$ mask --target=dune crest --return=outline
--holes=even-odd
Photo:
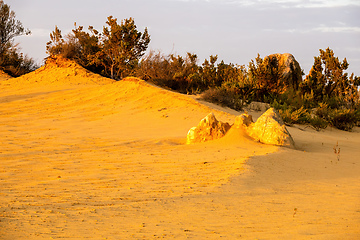
[[[8,79],[8,85],[19,88],[27,87],[34,88],[41,87],[47,85],[56,86],[71,85],[69,86],[80,85],[100,85],[109,84],[115,81],[101,76],[87,70],[75,62],[71,60],[66,59],[59,56],[57,57],[47,59],[46,64],[38,69],[32,72],[19,77],[15,78]]]

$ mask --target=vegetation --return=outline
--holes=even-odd
[[[290,76],[290,80],[284,77],[284,66],[280,66],[277,59],[269,56],[263,59],[258,55],[255,60],[251,60],[247,68],[243,65],[227,64],[222,61],[217,63],[218,59],[217,55],[212,55],[199,66],[197,54],[189,53],[184,57],[172,54],[166,56],[160,52],[151,51],[142,58],[150,40],[147,30],[142,34],[137,31],[133,19],[124,20],[119,26],[114,18],[109,17],[107,23],[111,28],[104,28],[103,35],[89,26],[89,32],[84,32],[82,27],[77,27],[64,40],[58,27],[50,34],[51,40],[47,46],[49,56],[60,55],[72,59],[91,70],[116,79],[120,79],[126,76],[133,75],[163,87],[187,94],[202,94],[203,99],[238,110],[242,109],[245,105],[253,101],[257,101],[269,103],[278,110],[287,124],[310,124],[317,130],[325,128],[329,125],[345,130],[351,130],[360,120],[360,104],[358,88],[360,84],[360,78],[353,74],[349,76],[345,71],[349,65],[345,59],[341,62],[334,55],[333,51],[329,48],[320,51],[320,56],[314,58],[314,64],[306,78],[302,82],[301,71],[296,74],[293,64],[290,68],[294,76]]]
[[[197,55],[195,54],[187,53],[187,55],[184,59],[182,56],[171,54],[166,56],[158,52],[151,51],[140,63],[139,68],[136,74],[139,77],[145,80],[150,81],[158,85],[184,93],[199,93],[203,91],[213,84],[201,77],[201,72],[211,71],[211,65],[209,64],[203,68],[197,65]],[[216,56],[211,56],[212,58],[216,58]]]
[[[358,89],[360,85],[360,78],[353,74],[349,77],[345,71],[349,65],[346,58],[341,62],[339,60],[331,49],[328,48],[325,50],[320,49],[320,56],[314,58],[314,64],[304,81],[300,83],[298,91],[287,91],[272,102],[273,106],[279,109],[286,122],[291,123],[309,123],[317,129],[324,128],[328,125],[344,130],[351,130],[354,126],[359,124],[360,118],[360,97]],[[289,114],[296,116],[295,119],[287,120]]]
[[[138,71],[136,72],[136,76],[148,81],[152,82],[163,87],[169,88],[176,91],[189,94],[194,94],[201,93],[211,88],[218,88],[225,82],[242,82],[240,78],[246,75],[245,67],[232,64],[225,64],[223,60],[219,64],[215,65],[218,58],[217,55],[211,55],[209,59],[205,59],[204,63],[200,67],[197,63],[198,59],[196,54],[189,53],[184,57],[172,54],[168,55],[164,55],[159,52],[150,51],[142,60],[139,65]]]
[[[240,110],[247,104],[253,101],[269,103],[278,110],[287,124],[309,124],[318,130],[330,125],[343,130],[350,130],[360,122],[360,102],[359,95],[360,77],[345,72],[349,65],[346,59],[340,61],[329,47],[325,50],[320,49],[320,55],[314,58],[314,64],[308,75],[302,81],[302,73],[298,63],[290,65],[290,69],[284,69],[276,55],[271,55],[262,59],[259,55],[245,67],[245,65],[227,64],[222,61],[218,61],[218,55],[212,55],[199,66],[197,54],[187,53],[185,57],[173,54],[165,55],[160,52],[151,51],[144,56],[150,41],[150,36],[146,28],[143,33],[139,32],[133,18],[125,19],[119,24],[116,19],[111,16],[107,18],[106,24],[101,33],[89,25],[87,32],[82,26],[75,25],[73,31],[63,37],[61,31],[57,26],[50,35],[50,39],[46,47],[49,58],[54,58],[59,55],[75,61],[89,70],[117,80],[130,76],[136,76],[166,88],[188,94],[201,94],[205,100]],[[34,61],[21,53],[13,40],[16,36],[31,34],[29,30],[25,29],[20,21],[15,20],[15,13],[1,0],[0,1],[0,69],[17,76],[35,69]]]
[[[238,110],[242,109],[245,105],[253,101],[257,101],[269,103],[278,110],[287,124],[309,124],[317,130],[325,128],[329,125],[344,130],[350,130],[360,122],[360,102],[358,88],[360,84],[360,78],[353,75],[348,76],[345,71],[349,65],[345,59],[341,62],[328,47],[325,51],[320,49],[320,56],[315,58],[314,65],[304,81],[296,81],[302,76],[294,76],[289,79],[283,78],[284,67],[279,65],[277,61],[270,57],[263,59],[259,56],[250,62],[248,67],[231,64],[226,64],[222,61],[216,65],[217,56],[211,56],[201,65],[197,65],[197,58],[196,54],[187,53],[186,57],[171,55],[166,56],[158,52],[152,51],[143,58],[136,73],[138,77],[156,84],[165,87],[184,93],[193,94],[202,93],[202,99]],[[294,73],[294,66],[290,68]]]
[[[20,51],[18,44],[14,44],[14,38],[18,36],[24,35],[28,35],[32,32],[29,30],[24,28],[22,24],[19,20],[16,20],[15,12],[11,10],[9,5],[5,4],[2,0],[0,2],[0,69],[13,76],[19,76],[26,73],[30,72],[36,69],[37,67],[33,59],[23,55]]]
[[[75,29],[63,38],[61,31],[57,26],[50,36],[51,41],[47,42],[47,53],[52,57],[59,55],[69,59],[73,59],[81,65],[93,71],[112,78],[118,80],[130,75],[134,74],[138,66],[140,58],[144,55],[150,41],[150,36],[146,28],[143,34],[138,31],[133,18],[125,19],[119,25],[117,19],[109,16],[106,23],[108,26],[104,27],[102,34],[91,26],[88,27],[88,32],[84,31],[82,26],[77,27],[75,22]]]

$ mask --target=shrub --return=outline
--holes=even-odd
[[[223,87],[219,87],[217,88],[211,88],[205,91],[202,95],[202,99],[203,99],[210,102],[231,108],[238,111],[242,109],[245,103],[241,98],[239,94],[238,95],[234,89],[228,89]]]
[[[293,106],[286,103],[287,102],[283,103],[279,102],[275,99],[271,104],[271,106],[278,110],[284,122],[290,125],[293,124],[300,124],[308,122],[309,114],[307,109],[305,109],[302,105],[299,109]]]
[[[0,2],[0,69],[12,76],[16,77],[30,72],[34,70],[38,67],[33,59],[27,56],[20,52],[20,49],[17,44],[14,43],[14,38],[23,35],[27,35],[32,34],[30,30],[24,28],[22,24],[19,20],[16,20],[16,16],[15,12],[11,10],[9,5],[5,4],[2,0]]]
[[[350,131],[355,126],[356,126],[360,118],[359,110],[357,109],[345,109],[347,108],[339,109],[334,109],[330,108],[328,104],[324,103],[320,103],[319,107],[316,109],[315,114],[322,119],[326,121],[332,126],[342,130]]]
[[[284,110],[280,110],[279,112],[285,122],[292,124],[300,124],[305,123],[308,121],[308,117],[307,110],[302,107],[299,109],[294,109],[290,107],[289,108]]]
[[[341,130],[343,130],[350,131],[357,123],[358,119],[356,115],[356,113],[354,109],[332,109],[332,111],[330,111],[329,118],[329,123],[333,126]]]
[[[315,115],[313,115],[313,116],[309,114],[308,119],[309,124],[315,128],[315,130],[319,131],[319,130],[327,128],[327,127],[329,124],[328,122],[321,118]]]
[[[200,68],[197,64],[197,54],[187,53],[186,58],[179,55],[169,54],[171,55],[165,55],[160,52],[150,51],[141,61],[136,72],[136,76],[150,82],[165,88],[169,88],[182,93],[189,93],[191,94],[203,92],[207,88],[202,79],[200,72]]]

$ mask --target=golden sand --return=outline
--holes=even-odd
[[[333,129],[319,132],[303,126],[288,128],[296,144],[296,149],[283,148],[257,143],[233,130],[223,138],[205,143],[185,145],[187,131],[210,112],[214,112],[218,120],[233,123],[237,113],[219,107],[213,108],[187,96],[161,89],[138,79],[130,78],[116,82],[91,73],[72,62],[61,60],[47,65],[34,72],[18,78],[0,77],[0,139],[0,239],[155,239],[159,238],[228,239],[360,239],[360,132],[358,127],[352,132],[345,132]],[[334,153],[336,142],[341,150],[339,155]]]

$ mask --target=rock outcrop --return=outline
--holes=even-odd
[[[280,72],[281,77],[280,81],[283,82],[286,87],[290,87],[296,90],[302,80],[302,71],[300,66],[293,55],[289,53],[280,54],[278,53],[276,54],[272,54],[264,58],[264,63],[272,64],[270,65],[273,66],[277,66],[277,68]]]
[[[237,116],[235,119],[234,125],[232,127],[245,129],[245,130],[254,123],[251,115],[244,113],[244,114]]]
[[[209,113],[206,117],[202,119],[198,125],[198,126],[192,128],[188,131],[187,138],[187,144],[195,143],[204,142],[211,140],[214,140],[223,137],[231,127],[230,124],[221,122],[222,121],[218,121],[213,113]]]
[[[253,101],[244,108],[245,109],[248,111],[257,111],[264,112],[270,108],[270,104],[266,103],[259,102]]]
[[[266,144],[276,145],[281,146],[285,146],[293,148],[295,144],[294,143],[293,139],[287,129],[279,113],[275,109],[271,108],[260,116],[255,123],[249,125],[247,129],[248,135],[256,141]]]
[[[295,145],[293,139],[287,129],[278,112],[274,108],[270,108],[255,121],[254,123],[251,115],[245,113],[236,117],[234,124],[230,127],[240,129],[248,135],[252,139],[261,143],[294,148]],[[200,121],[199,125],[190,129],[187,136],[187,144],[193,143],[204,142],[224,137],[230,128],[229,124],[218,121],[212,112],[210,114]]]

